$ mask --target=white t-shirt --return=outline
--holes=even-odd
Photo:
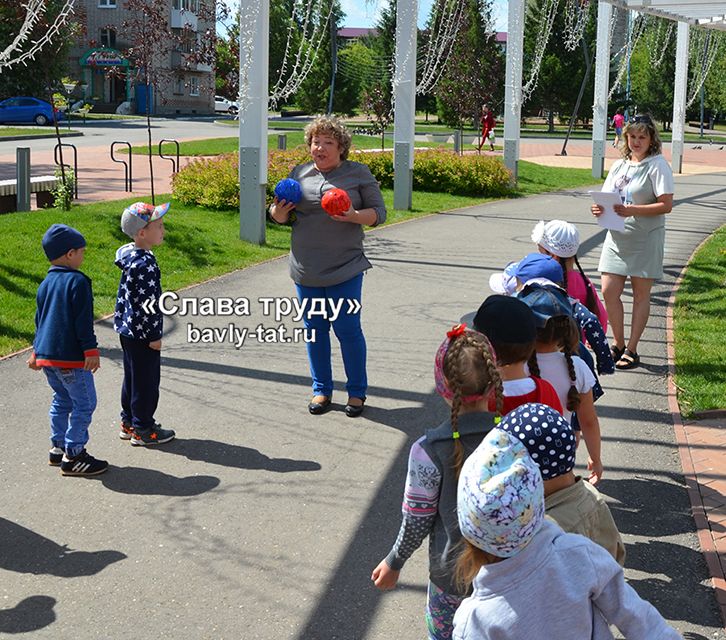
[[[502,380],[503,390],[503,395],[507,397],[527,395],[536,389],[535,381],[530,377],[513,380]]]
[[[540,371],[540,377],[548,382],[553,386],[557,393],[563,408],[563,417],[569,422],[573,413],[566,408],[568,391],[572,385],[564,353],[558,351],[549,353],[537,353],[537,360]],[[591,390],[597,381],[585,362],[578,356],[573,355],[572,359],[576,377],[575,386],[579,393],[585,393]]]

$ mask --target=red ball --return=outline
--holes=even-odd
[[[321,205],[328,215],[334,216],[341,215],[350,209],[351,205],[351,201],[350,198],[345,190],[338,188],[333,188],[324,194],[321,201]]]

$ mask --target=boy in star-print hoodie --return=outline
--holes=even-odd
[[[158,206],[137,202],[125,209],[121,218],[121,230],[134,240],[117,250],[115,263],[122,271],[117,297],[114,319],[114,328],[119,335],[123,354],[124,377],[121,394],[121,430],[119,436],[137,446],[147,446],[168,442],[176,436],[174,430],[164,429],[153,418],[158,405],[160,380],[160,354],[162,342],[163,317],[158,308],[158,301],[161,294],[160,270],[151,248],[162,244],[164,236],[163,217],[169,209],[169,202]]]

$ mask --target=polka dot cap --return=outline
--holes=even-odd
[[[571,471],[575,465],[576,442],[573,430],[567,421],[556,411],[547,405],[536,403],[528,403],[513,410],[502,419],[499,428],[511,434],[523,444],[539,467],[544,480],[552,479]]]

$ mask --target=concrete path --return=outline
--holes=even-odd
[[[399,589],[382,595],[371,586],[370,572],[396,539],[408,449],[415,438],[446,416],[446,406],[433,392],[433,355],[447,328],[488,296],[488,275],[531,250],[530,233],[535,221],[555,214],[579,225],[583,268],[593,277],[604,232],[593,224],[586,189],[473,207],[376,230],[367,235],[367,251],[374,265],[364,284],[364,323],[369,349],[370,398],[363,418],[350,420],[341,412],[345,394],[338,383],[335,410],[323,416],[308,415],[309,380],[303,344],[264,344],[250,338],[239,351],[228,343],[188,344],[189,327],[276,327],[282,322],[262,315],[258,298],[293,296],[285,258],[234,273],[181,292],[186,297],[249,297],[251,317],[168,317],[158,420],[178,431],[178,440],[153,450],[140,450],[117,438],[121,366],[118,342],[108,320],[97,326],[104,362],[96,377],[99,399],[88,450],[113,464],[108,473],[95,479],[66,478],[47,466],[47,411],[50,394],[41,374],[26,369],[23,355],[0,361],[0,415],[5,453],[0,469],[3,501],[0,516],[0,635],[26,633],[34,638],[69,638],[309,640],[419,640],[425,636],[426,548],[419,550],[405,567]],[[642,343],[643,367],[602,379],[606,394],[597,405],[603,431],[605,476],[601,486],[627,544],[627,577],[689,640],[726,639],[715,593],[699,546],[669,410],[666,382],[665,309],[673,282],[696,246],[724,220],[725,174],[677,178],[677,205],[668,218],[665,280],[655,290],[652,320]],[[339,381],[342,369],[336,344],[334,366]],[[722,466],[711,471],[712,479],[725,479]],[[158,256],[164,272],[163,247]]]

